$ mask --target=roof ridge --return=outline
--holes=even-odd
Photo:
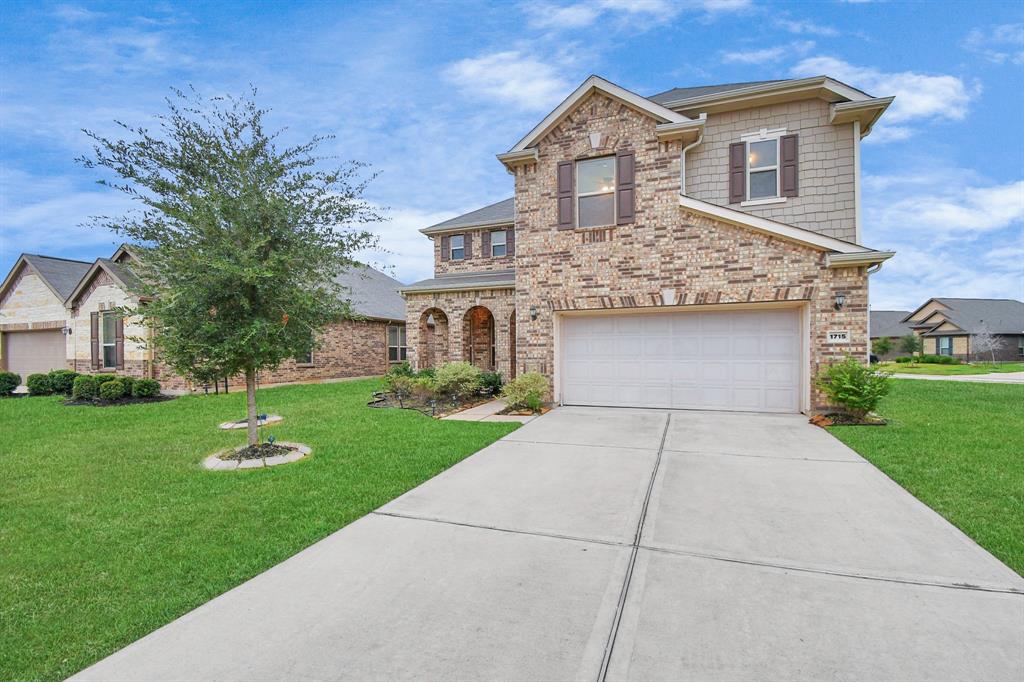
[[[51,256],[42,254],[23,252],[21,256],[30,256],[40,258],[45,258],[51,260],[57,260],[76,263],[87,264],[95,263],[95,260],[89,261],[68,258]]]

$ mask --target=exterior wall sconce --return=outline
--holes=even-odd
[[[844,307],[846,300],[845,295],[841,294],[836,294],[834,306],[835,310],[840,310]]]
[[[536,306],[530,306],[529,313],[531,321],[536,320],[538,316],[538,311]]]
[[[61,330],[62,334],[66,336],[70,335],[72,333],[72,329],[67,326],[65,326],[61,328]]]

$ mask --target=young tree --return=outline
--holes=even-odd
[[[912,356],[916,353],[922,352],[923,346],[923,342],[921,338],[915,334],[911,333],[900,338],[899,345],[900,351]]]
[[[872,350],[874,354],[880,357],[880,358],[890,352],[893,347],[893,343],[889,337],[878,337],[872,344]]]
[[[1005,343],[1003,338],[992,334],[987,326],[983,324],[971,338],[970,343],[975,354],[989,354],[993,365],[995,364],[995,353],[1003,348]]]
[[[327,170],[316,152],[326,138],[316,137],[299,146],[277,149],[278,132],[264,131],[266,111],[255,104],[255,90],[243,97],[202,98],[197,92],[174,91],[156,131],[117,122],[128,139],[111,139],[86,130],[94,142],[93,154],[77,160],[86,167],[108,169],[120,179],[98,181],[127,195],[141,206],[122,217],[99,216],[92,221],[141,245],[139,272],[151,300],[137,310],[155,330],[154,342],[164,363],[184,375],[246,376],[248,444],[257,445],[256,373],[310,350],[317,332],[330,322],[353,315],[333,277],[353,263],[352,254],[375,243],[372,235],[359,226],[380,218],[361,197],[367,181],[357,179],[362,163],[348,162]]]

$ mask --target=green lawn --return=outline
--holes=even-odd
[[[1016,571],[1024,576],[1024,386],[975,383],[893,380],[893,391],[884,399],[879,412],[890,420],[889,426],[831,426],[830,431]]]
[[[984,363],[949,365],[930,363],[902,363],[888,362],[875,365],[877,369],[895,373],[914,374],[947,375],[971,375],[995,373],[1020,372],[1024,371],[1024,363],[1004,363],[992,365]]]
[[[314,449],[310,460],[264,470],[208,473],[199,466],[203,457],[220,448],[244,442],[244,431],[225,432],[216,429],[218,422],[244,417],[244,394],[184,398],[164,403],[104,408],[62,406],[57,398],[0,399],[0,677],[6,680],[62,679],[262,571],[435,475],[514,429],[516,424],[437,421],[411,411],[370,409],[365,404],[377,380],[284,387],[259,392],[260,410],[283,415],[286,421],[263,430],[285,440],[304,442]]]

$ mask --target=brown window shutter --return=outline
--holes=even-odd
[[[486,230],[481,233],[481,258],[491,258],[491,232]]]
[[[781,160],[780,164],[781,176],[781,195],[785,197],[798,197],[798,134],[781,136],[780,141],[780,150]]]
[[[464,259],[468,260],[472,258],[472,233],[468,232],[463,235],[464,237]]]
[[[124,321],[122,316],[118,315],[116,319],[115,330],[115,347],[116,369],[123,370],[125,365],[124,358]]]
[[[440,245],[441,255],[441,261],[448,261],[450,258],[450,241],[449,236],[445,235],[440,238],[441,246]]]
[[[93,369],[100,369],[99,341],[99,312],[92,312],[90,315],[90,339],[91,365]]]
[[[745,200],[746,194],[746,181],[745,177],[746,171],[746,144],[742,142],[729,144],[729,203],[739,203]]]
[[[618,152],[616,156],[616,225],[633,224],[635,217],[635,154],[631,152]]]
[[[572,161],[558,162],[557,169],[557,197],[558,229],[572,229],[574,225],[574,194],[573,190],[574,176],[574,167]]]
[[[508,256],[515,256],[515,232],[514,228],[510,228],[506,230],[506,252]]]

